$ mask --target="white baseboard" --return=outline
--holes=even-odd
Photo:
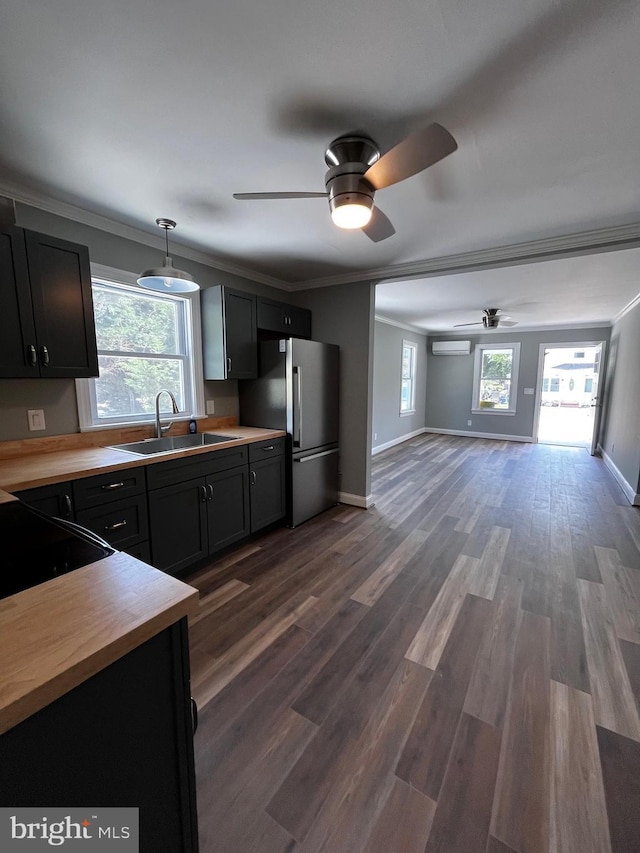
[[[495,434],[478,432],[425,427],[423,432],[439,434],[454,435],[469,437],[498,440],[502,440],[529,443],[533,443],[535,439],[531,436],[525,436],[501,434]]]
[[[339,492],[338,497],[338,501],[341,503],[358,507],[368,509],[374,506],[374,503],[372,493],[365,497],[366,496],[357,495],[343,492]]]
[[[626,497],[633,506],[640,506],[640,494],[636,493],[633,487],[628,482],[610,457],[599,444],[598,449],[606,466],[618,483]]]
[[[372,448],[371,455],[374,456],[383,451],[399,444],[400,444],[426,432],[426,429],[423,427],[379,445]]]

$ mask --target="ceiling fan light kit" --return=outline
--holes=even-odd
[[[362,229],[372,241],[378,242],[395,234],[395,229],[374,203],[375,192],[406,179],[427,168],[455,151],[458,145],[452,135],[441,125],[434,123],[411,133],[382,156],[376,143],[367,136],[347,135],[336,138],[325,151],[325,162],[329,168],[325,175],[326,193],[273,192],[265,193],[236,193],[233,198],[240,200],[309,198],[328,197],[332,220],[339,227],[347,229]],[[374,214],[386,227],[366,230]]]
[[[136,282],[143,288],[157,292],[170,293],[182,293],[198,290],[199,286],[191,275],[184,271],[174,268],[172,260],[168,252],[168,231],[176,228],[176,222],[166,218],[158,218],[155,223],[165,230],[165,244],[166,250],[163,266],[148,269],[142,272]]]
[[[502,309],[496,308],[484,308],[481,320],[471,323],[454,324],[454,328],[465,327],[476,325],[482,325],[487,329],[496,329],[499,325],[508,326],[515,326],[518,322],[512,321],[510,317],[500,313]]]

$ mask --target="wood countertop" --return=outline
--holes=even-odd
[[[194,610],[198,599],[198,590],[121,552],[113,555],[0,601],[0,734],[26,719]]]
[[[104,447],[91,447],[45,453],[37,453],[14,458],[0,459],[0,489],[10,492],[57,483],[122,469],[150,465],[173,459],[204,453],[211,453],[228,448],[287,435],[284,431],[247,427],[234,426],[205,431],[212,434],[233,435],[239,438],[212,445],[142,456]]]

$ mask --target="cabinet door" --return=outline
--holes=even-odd
[[[88,249],[82,246],[26,230],[25,235],[41,376],[45,377],[74,378],[98,376],[98,366]]]
[[[282,519],[285,515],[286,508],[285,493],[285,456],[277,456],[250,464],[250,497],[251,519],[251,533],[255,532],[270,524]]]
[[[250,531],[248,473],[246,466],[207,477],[209,549],[209,553],[213,553],[249,535]]]
[[[12,226],[0,226],[0,378],[11,378],[39,376],[35,330],[23,230]]]
[[[204,478],[199,478],[158,489],[149,493],[149,525],[153,565],[171,574],[175,574],[208,554],[207,535],[207,495]]]
[[[311,312],[307,309],[299,308],[295,306],[287,306],[286,317],[287,322],[288,334],[295,337],[311,339]]]
[[[140,853],[197,853],[198,847],[192,716],[189,689],[189,666],[186,619],[161,632],[1,736],[0,797],[3,806],[41,806],[82,807],[89,804],[101,807],[129,806],[139,808]],[[105,848],[120,847],[106,839]]]
[[[226,375],[228,379],[251,379],[257,377],[257,345],[255,297],[249,294],[226,289],[225,294]]]
[[[25,503],[51,516],[70,520],[74,520],[74,515],[72,499],[72,485],[68,482],[25,490],[15,493],[17,497]]]

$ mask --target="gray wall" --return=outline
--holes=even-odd
[[[470,356],[433,356],[430,351],[432,342],[436,340],[451,340],[446,336],[429,336],[429,342],[426,417],[426,426],[430,428],[514,436],[532,438],[535,409],[535,395],[523,395],[523,388],[536,388],[540,344],[591,341],[609,341],[611,327],[536,331],[518,333],[514,331],[478,334],[466,336],[472,343]],[[490,414],[476,414],[471,412],[475,343],[521,342],[517,405],[517,413],[513,416]]]
[[[373,378],[373,448],[410,434],[425,426],[425,412],[427,383],[427,336],[379,321],[375,321],[375,330]],[[405,340],[417,343],[416,384],[416,412],[410,415],[400,415],[401,368],[402,346]]]
[[[374,316],[374,286],[368,283],[355,283],[309,290],[290,294],[290,299],[300,306],[310,308],[313,313],[312,338],[322,342],[339,344],[341,351],[340,426],[341,462],[341,491],[364,498],[370,495],[370,458],[372,407]]]
[[[0,441],[72,433],[79,429],[74,380],[31,379],[27,380],[9,379],[0,381]],[[22,204],[16,204],[16,225],[88,246],[92,262],[135,273],[158,264],[164,251]],[[220,284],[281,300],[289,298],[287,293],[178,256],[171,251],[171,243],[170,250],[176,266],[191,272],[202,287]],[[204,382],[205,398],[215,400],[215,416],[238,415],[237,382]],[[45,431],[29,432],[26,412],[27,408],[44,408],[47,427]]]
[[[640,493],[640,303],[613,326],[604,399],[603,427],[601,433],[601,446],[636,493]]]

